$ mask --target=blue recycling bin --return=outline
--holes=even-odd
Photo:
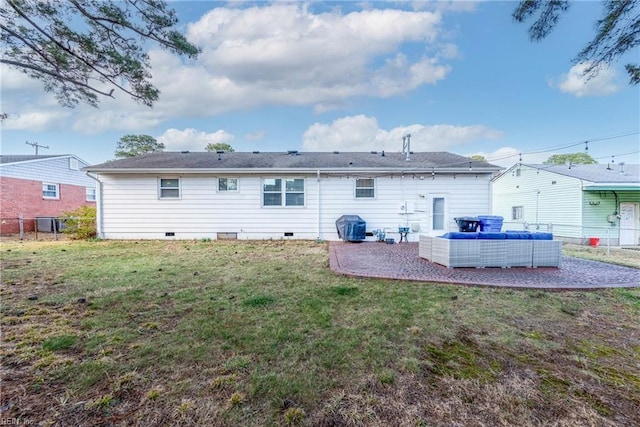
[[[495,232],[500,232],[503,224],[503,216],[495,216],[483,215],[478,217],[480,227],[480,231]]]

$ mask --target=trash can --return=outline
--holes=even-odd
[[[366,222],[360,217],[356,215],[344,215],[336,220],[336,226],[339,238],[340,238],[344,241],[355,242],[360,242],[366,240]]]
[[[503,217],[499,216],[491,216],[485,215],[487,216],[477,216],[480,224],[480,231],[496,232],[500,232],[503,224]]]
[[[459,228],[459,232],[473,232],[477,231],[479,224],[479,219],[476,217],[457,217],[459,218],[454,218]]]
[[[594,248],[598,246],[600,241],[600,238],[594,237],[590,237],[589,242],[590,242],[590,246],[594,247]]]

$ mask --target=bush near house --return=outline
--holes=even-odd
[[[63,232],[73,239],[81,240],[91,238],[97,236],[96,223],[96,208],[92,206],[83,206],[72,211],[64,212],[59,219],[64,219],[65,225]]]

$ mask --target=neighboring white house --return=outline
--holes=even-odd
[[[437,235],[456,228],[455,217],[490,213],[490,180],[500,167],[445,152],[423,153],[291,152],[283,153],[237,152],[227,153],[195,152],[164,152],[113,161],[85,168],[97,176],[100,183],[98,194],[98,234],[104,238],[121,239],[196,239],[206,238],[269,239],[311,239],[338,240],[335,221],[344,214],[358,215],[366,221],[369,234],[375,228],[397,233],[399,226],[411,226],[410,240],[417,241],[416,231]]]
[[[601,164],[579,165],[516,164],[494,179],[492,193],[493,214],[505,217],[505,228],[520,229],[524,226],[546,230],[550,227],[555,236],[567,241],[578,243],[587,243],[593,238],[599,238],[601,244],[608,242],[613,245],[639,245],[640,203],[640,165],[619,163],[612,165]]]

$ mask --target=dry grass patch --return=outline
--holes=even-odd
[[[423,283],[349,278],[329,272],[326,244],[292,241],[238,242],[182,241],[160,242],[28,242],[3,243],[1,255],[2,274],[0,310],[2,330],[2,417],[43,425],[168,425],[258,426],[515,425],[640,425],[640,324],[640,290],[634,288],[562,293],[448,286]]]

